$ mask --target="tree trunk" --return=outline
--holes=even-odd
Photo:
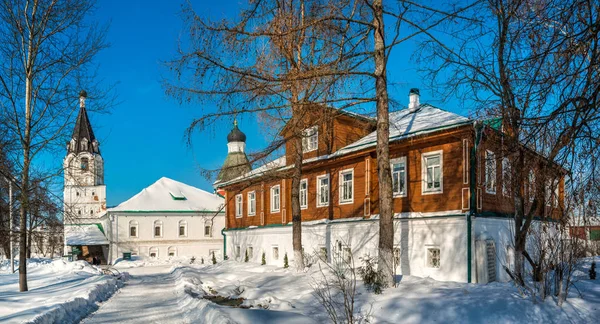
[[[379,188],[379,209],[380,213],[379,224],[379,250],[378,267],[382,271],[384,282],[386,286],[390,286],[394,283],[393,272],[393,249],[394,239],[392,199],[392,182],[390,170],[389,143],[389,114],[385,49],[385,34],[383,16],[382,0],[375,0],[373,3],[374,21],[373,21],[375,28],[374,32],[376,93],[377,127],[376,131],[377,137],[377,144],[376,146],[378,167],[377,165]]]
[[[304,270],[304,260],[302,250],[302,236],[301,213],[300,201],[299,198],[300,184],[302,173],[302,138],[296,134],[294,138],[295,148],[295,164],[292,177],[291,199],[292,217],[293,246],[295,267],[298,272]]]

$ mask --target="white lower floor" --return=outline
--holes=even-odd
[[[124,253],[130,253],[134,256],[139,256],[163,259],[171,257],[195,257],[199,262],[201,258],[207,261],[211,259],[214,252],[215,258],[219,261],[223,259],[223,241],[219,240],[192,242],[185,240],[175,240],[171,241],[140,242],[132,241],[127,241],[111,244],[110,259],[113,265],[118,258],[122,258]]]
[[[512,250],[512,223],[509,219],[473,217],[471,221],[471,257],[468,252],[468,235],[467,218],[464,214],[413,218],[399,218],[394,221],[395,244],[394,253],[396,274],[428,277],[443,281],[467,282],[470,270],[471,282],[508,281],[508,276],[502,267],[510,265],[507,261]],[[302,231],[303,250],[308,259],[321,258],[331,262],[337,260],[352,260],[357,267],[361,262],[360,258],[367,255],[377,256],[379,222],[375,219],[350,219],[352,220],[333,221],[316,224],[303,224]],[[279,226],[235,230],[226,230],[226,253],[230,258],[243,262],[247,255],[250,262],[261,262],[264,254],[266,264],[283,266],[286,253],[289,261],[293,261],[292,226]]]

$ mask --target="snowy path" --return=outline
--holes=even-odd
[[[172,266],[158,266],[127,269],[131,276],[123,288],[105,303],[95,312],[82,321],[82,323],[163,323],[184,323],[182,315],[179,311],[178,303],[175,286],[175,280],[170,271]]]

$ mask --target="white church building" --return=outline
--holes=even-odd
[[[225,226],[224,199],[220,196],[165,177],[161,178],[128,200],[113,208],[106,208],[106,186],[104,182],[104,161],[101,155],[99,143],[95,137],[85,108],[86,94],[83,90],[80,94],[80,109],[71,140],[67,144],[67,155],[64,160],[64,223],[65,253],[72,255],[74,259],[82,259],[91,261],[93,257],[99,258],[102,264],[112,264],[127,253],[136,256],[165,259],[170,257],[183,256],[208,259],[214,254],[218,259],[222,259],[224,238],[221,232]]]

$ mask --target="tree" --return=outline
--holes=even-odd
[[[19,287],[20,291],[27,291],[27,221],[31,208],[29,198],[32,189],[31,174],[37,156],[56,147],[62,147],[66,128],[75,112],[77,95],[82,85],[92,86],[90,69],[93,65],[93,59],[100,50],[106,46],[104,39],[104,30],[89,22],[86,17],[93,9],[93,1],[65,0],[24,0],[20,1],[2,0],[0,4],[0,39],[3,45],[0,51],[1,61],[0,78],[0,99],[2,103],[0,113],[9,128],[10,136],[16,139],[21,153],[12,157],[17,162],[20,175],[20,219],[19,240],[20,248]]]
[[[490,1],[477,2],[466,15],[471,18],[468,22],[445,26],[444,32],[452,36],[452,45],[440,43],[434,39],[424,43],[422,62],[428,62],[427,69],[433,79],[450,92],[461,92],[468,103],[477,107],[481,116],[495,117],[501,119],[503,130],[502,135],[503,155],[509,159],[510,169],[514,170],[510,185],[514,200],[515,278],[523,286],[524,258],[534,269],[538,266],[528,254],[527,247],[528,233],[535,216],[547,217],[543,213],[548,198],[545,191],[557,176],[557,169],[568,168],[585,149],[598,150],[600,112],[598,108],[600,85],[597,81],[600,75],[597,27],[600,18],[598,5],[592,1],[549,1],[535,2],[520,0]],[[535,170],[535,187],[533,191],[527,181],[530,170]],[[531,159],[528,149],[540,153],[538,157]]]

